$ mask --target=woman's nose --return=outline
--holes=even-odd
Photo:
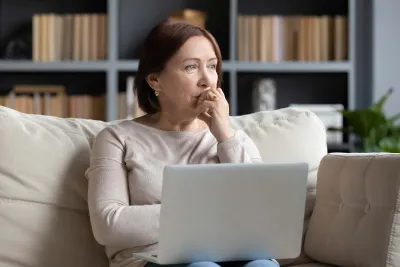
[[[211,86],[211,78],[209,73],[207,73],[207,70],[203,70],[202,72],[201,70],[201,73],[199,81],[199,86],[203,88],[207,88]]]

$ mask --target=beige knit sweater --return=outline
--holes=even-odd
[[[234,137],[224,142],[219,144],[208,129],[200,132],[181,132],[160,130],[132,121],[123,121],[102,130],[98,135],[93,145],[90,166],[86,173],[89,185],[88,200],[90,218],[94,236],[97,241],[106,247],[106,253],[110,260],[110,266],[119,266],[140,267],[147,263],[133,257],[131,252],[144,251],[153,251],[157,249],[162,178],[163,166],[172,164],[227,163],[262,162],[260,154],[252,140],[243,131],[237,131]]]

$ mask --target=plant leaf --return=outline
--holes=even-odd
[[[393,123],[399,119],[400,119],[400,113],[397,114],[389,118],[388,121],[391,123]]]
[[[379,143],[379,149],[384,152],[395,153],[400,153],[400,140],[399,138],[389,137],[384,137],[386,138],[382,138]]]
[[[383,107],[385,103],[392,93],[393,93],[394,89],[392,86],[391,88],[389,88],[387,92],[374,104],[370,107],[370,109],[378,112],[383,112]]]
[[[368,137],[371,133],[372,129],[380,126],[386,124],[386,119],[384,115],[379,112],[373,110],[367,109],[359,109],[361,110],[347,111],[343,111],[342,113],[344,117],[348,120],[348,124],[351,131],[362,138]]]

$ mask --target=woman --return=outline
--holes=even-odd
[[[250,138],[242,131],[235,131],[231,128],[229,118],[229,106],[221,88],[221,53],[213,37],[205,30],[186,24],[166,21],[156,26],[149,34],[144,44],[144,52],[141,58],[135,81],[139,106],[147,114],[137,119],[123,121],[107,127],[99,133],[93,145],[91,162],[86,174],[89,182],[88,201],[91,222],[94,236],[98,242],[106,247],[106,253],[110,260],[110,266],[151,267],[155,265],[133,257],[132,252],[157,250],[162,177],[163,167],[168,164],[237,163],[262,162],[259,152]],[[234,262],[226,263],[198,262],[189,265],[200,267],[208,267],[228,264],[232,265],[266,267],[280,265],[270,260],[260,260],[251,262]]]

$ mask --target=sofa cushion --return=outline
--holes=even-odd
[[[235,128],[243,129],[252,139],[255,143],[260,152],[264,162],[281,162],[302,161],[308,163],[309,167],[308,186],[309,195],[308,204],[306,208],[306,216],[309,217],[313,209],[317,177],[317,173],[320,161],[327,154],[326,135],[326,130],[320,119],[313,113],[307,110],[294,108],[285,108],[271,111],[263,111],[246,115],[238,116],[232,118],[232,123]]]
[[[305,263],[307,264],[295,265],[290,265],[290,267],[339,267],[335,265],[334,265],[319,263]]]
[[[0,266],[80,266],[108,266],[108,262],[103,252],[103,248],[96,243],[92,235],[89,220],[86,201],[87,189],[84,173],[88,165],[90,153],[90,144],[98,131],[104,127],[105,123],[94,121],[74,119],[65,119],[45,116],[24,114],[0,106],[0,228],[2,233],[0,237]]]
[[[305,251],[309,257],[321,262],[343,266],[360,266],[369,267],[400,266],[400,154],[377,153],[367,154],[360,154],[332,153],[323,158],[321,162],[318,175],[317,192],[315,207],[310,221],[305,243]]]
[[[92,142],[98,132],[112,122],[105,122],[81,119],[65,118],[26,114],[0,106],[0,228],[2,233],[0,237],[0,266],[22,266],[35,267],[50,266],[67,267],[108,266],[103,247],[97,244],[92,235],[87,207],[87,182],[84,174],[89,165],[90,150]],[[311,214],[315,186],[316,172],[320,160],[326,153],[325,131],[321,122],[314,114],[300,109],[288,108],[269,112],[261,112],[232,118],[233,127],[244,129],[253,139],[260,150],[262,156],[265,161],[306,161],[310,164],[309,189],[309,197],[307,216]]]
[[[290,267],[337,267],[337,266],[325,264],[317,263],[306,263],[308,264],[294,265],[290,265]]]
[[[243,129],[252,139],[260,151],[262,157],[265,162],[303,161],[308,163],[309,167],[305,216],[303,231],[303,235],[305,235],[310,217],[314,206],[318,167],[321,160],[327,153],[326,136],[326,130],[320,119],[313,113],[306,110],[295,108],[283,108],[272,112],[268,111],[264,111],[232,118],[232,123],[235,128]],[[299,264],[311,262],[303,251],[296,259],[279,259],[278,262],[283,266],[294,264]]]

